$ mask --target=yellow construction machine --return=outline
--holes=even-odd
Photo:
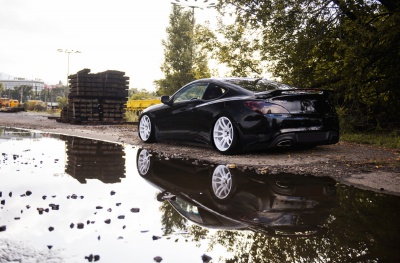
[[[17,100],[15,100],[7,98],[0,98],[0,108],[9,108],[18,107],[19,105],[19,101]]]
[[[16,112],[24,110],[19,103],[19,101],[17,100],[6,98],[0,98],[0,111],[3,112]]]

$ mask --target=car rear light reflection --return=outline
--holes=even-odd
[[[287,114],[290,112],[289,111],[282,107],[278,105],[270,103],[266,103],[261,101],[247,101],[243,104],[249,108],[254,111],[264,115],[267,114]]]

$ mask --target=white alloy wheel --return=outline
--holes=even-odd
[[[212,177],[212,187],[214,195],[219,199],[222,200],[228,197],[232,190],[232,176],[228,168],[224,165],[218,165],[214,171]]]
[[[139,126],[139,130],[140,138],[145,142],[149,140],[151,135],[152,129],[151,121],[148,115],[143,115],[140,121]]]
[[[225,117],[220,117],[216,122],[214,126],[213,133],[213,135],[214,143],[217,149],[222,152],[225,152],[231,149],[234,145],[234,128],[232,123],[229,118]]]
[[[150,166],[150,155],[148,151],[146,150],[142,150],[139,154],[138,158],[137,165],[140,175],[145,175],[148,173]]]

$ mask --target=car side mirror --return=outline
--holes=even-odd
[[[167,105],[171,105],[170,98],[169,96],[161,96],[161,101],[162,103]]]

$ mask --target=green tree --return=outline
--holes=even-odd
[[[5,92],[5,88],[3,83],[0,83],[0,97],[4,97],[3,96]]]
[[[26,102],[26,101],[34,98],[34,94],[32,90],[32,86],[22,85],[20,86],[14,87],[14,89],[10,90],[10,98],[19,100],[20,102],[22,101],[23,103]]]
[[[40,92],[39,99],[46,102],[56,102],[58,97],[65,97],[65,92],[66,86],[60,86],[62,87],[46,88],[45,88]]]
[[[175,232],[173,231],[186,231],[187,229],[187,220],[178,213],[171,204],[167,202],[163,202],[160,206],[160,210],[162,213],[162,217],[161,222],[163,226],[164,230],[164,235],[169,235],[173,233]]]
[[[135,88],[131,88],[133,89],[129,89],[129,99],[134,100],[152,99],[156,98],[156,96],[155,92],[150,92],[144,89],[139,90]]]
[[[224,24],[219,18],[216,32],[214,32],[206,25],[199,27],[198,34],[198,38],[204,41],[200,42],[203,50],[210,54],[212,58],[217,60],[220,64],[224,64],[229,70],[228,75],[232,76],[255,77],[260,77],[266,73],[262,63],[260,52],[260,46],[259,38],[255,37],[260,33],[257,29],[252,29],[242,23],[236,23],[229,25]],[[225,38],[221,40],[219,36],[225,36]]]
[[[57,101],[59,109],[63,109],[64,107],[68,105],[68,99],[64,97],[59,96],[58,98],[57,96]]]
[[[337,101],[349,118],[351,125],[361,127],[371,126],[378,127],[389,127],[398,126],[398,119],[400,115],[400,63],[400,17],[399,2],[394,0],[349,1],[337,0],[326,1],[314,0],[220,0],[220,7],[223,13],[232,10],[237,17],[235,28],[243,27],[261,31],[258,47],[260,51],[262,61],[267,61],[271,63],[269,69],[275,77],[279,77],[283,82],[302,88],[323,88],[335,90]],[[227,54],[232,54],[237,48],[237,43],[233,42],[227,45]],[[225,34],[225,39],[233,36]],[[229,34],[233,33],[229,30],[225,30]]]
[[[182,86],[198,78],[209,77],[210,75],[205,54],[201,52],[194,36],[196,31],[194,27],[195,22],[194,17],[194,13],[190,11],[186,11],[181,7],[173,4],[170,16],[170,24],[167,28],[167,40],[163,40],[162,44],[164,47],[164,63],[160,66],[165,78],[154,81],[156,86],[158,95],[171,94],[178,90]]]

